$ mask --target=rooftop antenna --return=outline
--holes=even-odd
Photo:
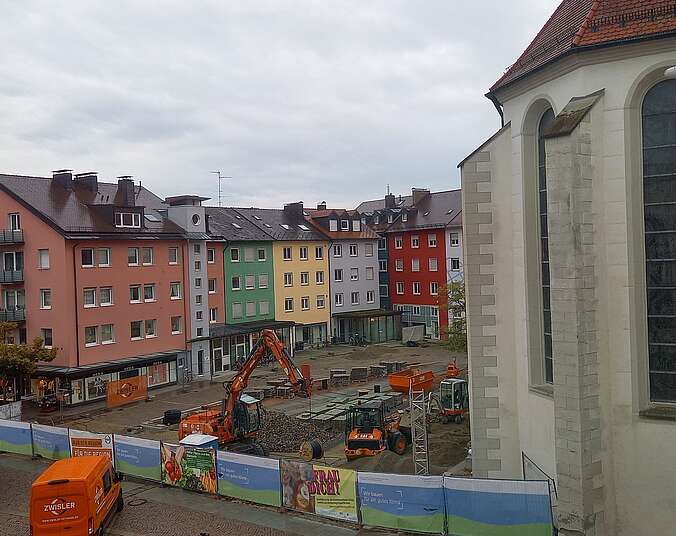
[[[387,195],[390,195],[390,186],[391,185],[387,184]]]
[[[212,171],[209,173],[216,174],[218,178],[218,206],[221,207],[222,205],[222,180],[225,179],[232,179],[232,177],[230,176],[224,176],[220,170],[216,170],[218,171]]]

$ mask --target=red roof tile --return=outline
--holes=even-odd
[[[676,3],[663,0],[564,0],[520,57],[491,88],[492,92],[520,78],[570,52],[584,47],[605,44],[614,44],[628,40],[676,32]]]

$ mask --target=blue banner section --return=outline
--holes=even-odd
[[[358,490],[362,520],[362,524],[387,528],[439,534],[444,532],[444,499],[442,485],[442,477],[428,477],[359,472],[358,477]]]
[[[270,506],[281,506],[280,483],[280,469],[278,460],[219,451],[217,457],[218,494]]]
[[[18,421],[0,420],[0,451],[26,455],[32,455],[32,443],[31,424]]]
[[[69,430],[66,428],[53,427],[34,424],[32,428],[33,451],[35,455],[54,460],[65,458],[70,456]]]
[[[156,481],[161,481],[160,458],[160,441],[124,436],[114,434],[114,446],[115,464],[118,471],[125,474]]]

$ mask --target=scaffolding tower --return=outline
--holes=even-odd
[[[410,381],[409,393],[411,424],[412,447],[415,475],[429,475],[429,458],[428,449],[427,416],[424,390],[415,384],[415,377]]]

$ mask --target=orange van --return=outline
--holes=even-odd
[[[83,456],[59,460],[50,465],[32,484],[30,503],[30,535],[35,536],[77,536],[100,535],[114,513],[123,509],[123,502],[121,487],[121,478],[114,470],[111,462],[107,457]]]

